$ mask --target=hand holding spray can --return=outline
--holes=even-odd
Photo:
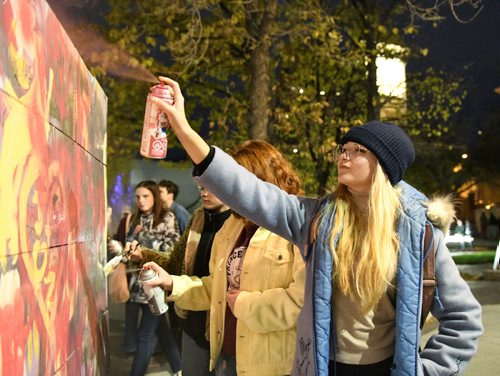
[[[149,287],[143,284],[142,283],[144,292],[146,294],[149,306],[151,311],[154,315],[160,315],[164,313],[168,310],[168,306],[165,302],[165,295],[163,290],[159,286],[153,287]],[[149,281],[158,278],[158,274],[154,270],[150,269],[142,269],[140,274],[140,278],[141,282]]]
[[[166,131],[169,125],[167,116],[152,100],[153,96],[159,98],[170,104],[174,104],[173,91],[168,85],[161,83],[151,88],[147,98],[142,137],[141,143],[140,154],[145,157],[155,159],[162,159],[166,157],[168,140]]]

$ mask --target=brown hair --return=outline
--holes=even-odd
[[[234,159],[241,165],[254,174],[260,179],[273,184],[290,194],[302,194],[303,192],[298,174],[296,172],[290,164],[278,150],[267,142],[255,140],[249,140],[241,144],[234,149],[231,154]]]
[[[158,187],[161,188],[165,188],[167,191],[167,193],[172,193],[173,195],[173,200],[175,201],[179,192],[179,188],[178,185],[171,181],[167,180],[161,180],[160,182],[159,180]]]
[[[134,193],[138,188],[145,188],[152,193],[154,199],[154,203],[152,211],[153,213],[153,226],[156,227],[160,223],[165,214],[165,210],[162,206],[159,190],[157,183],[151,180],[145,180],[137,184],[134,189]],[[140,222],[140,216],[142,213],[137,206],[131,219],[131,224],[133,227],[137,226]]]

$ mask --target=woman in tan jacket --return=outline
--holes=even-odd
[[[217,375],[285,375],[290,373],[294,357],[296,323],[303,304],[305,265],[296,247],[286,240],[234,213],[217,234],[213,244],[209,267],[210,275],[206,277],[172,276],[153,262],[143,265],[157,271],[161,276],[154,282],[148,282],[151,286],[160,285],[170,293],[168,300],[175,301],[180,308],[190,310],[210,310],[209,334],[211,359],[209,369],[216,369]],[[273,146],[261,141],[247,141],[232,154],[238,162],[263,180],[276,185],[291,194],[301,194],[299,178],[280,153]]]

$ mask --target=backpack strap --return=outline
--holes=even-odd
[[[309,249],[315,242],[317,240],[319,227],[320,223],[321,214],[323,210],[323,209],[328,202],[328,198],[323,198],[321,203],[319,204],[319,208],[314,215],[311,221],[310,227],[309,230],[309,237],[308,239],[309,243],[309,247],[306,247],[306,249],[303,256],[305,260],[308,257]]]
[[[427,317],[431,309],[437,284],[435,276],[435,252],[433,228],[429,223],[426,222],[424,240],[424,246],[423,250],[424,254],[423,279],[423,285],[422,306],[420,328],[424,326]]]
[[[310,244],[312,244],[316,241],[318,233],[319,221],[320,217],[319,212],[315,214],[311,223],[309,233],[309,240]]]

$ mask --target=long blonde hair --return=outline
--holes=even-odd
[[[360,297],[363,309],[367,311],[373,308],[391,284],[396,274],[398,257],[399,241],[396,230],[396,221],[401,207],[399,193],[390,183],[378,162],[373,177],[368,200],[368,213],[359,212],[346,185],[339,185],[332,204],[336,206],[336,213],[330,239],[334,262],[334,272],[333,279],[342,293],[353,298]],[[333,240],[339,237],[336,248]]]

